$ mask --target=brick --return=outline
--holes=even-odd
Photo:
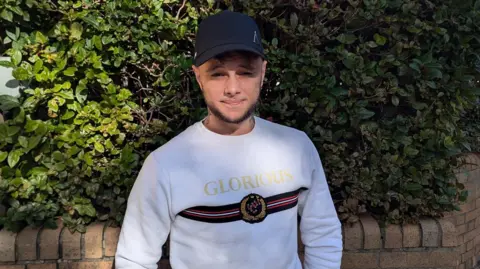
[[[480,253],[480,245],[475,245],[475,256],[478,256]]]
[[[480,228],[478,228],[464,234],[464,241],[463,241],[464,243],[469,241],[473,239],[479,234]]]
[[[430,250],[431,251],[399,252],[385,252],[380,254],[380,268],[442,268],[453,267],[457,266],[457,261],[458,253],[454,251]]]
[[[40,251],[39,255],[41,260],[54,259],[59,259],[59,242],[60,234],[63,228],[63,224],[61,220],[57,220],[57,229],[49,229],[45,228],[40,232],[39,239],[39,247]]]
[[[468,251],[465,253],[461,255],[462,258],[462,262],[467,262],[470,258],[470,261],[473,256],[474,258],[474,249],[470,249],[472,250]]]
[[[444,247],[454,247],[458,245],[457,242],[457,231],[455,225],[452,223],[442,219],[439,220],[439,224],[441,231],[441,245]]]
[[[107,227],[104,232],[105,250],[105,256],[107,256],[111,257],[115,256],[118,240],[120,233],[121,229],[118,227]]]
[[[402,235],[401,226],[399,225],[389,225],[385,227],[385,243],[384,247],[387,248],[402,248],[402,240],[403,242]]]
[[[77,232],[72,233],[68,228],[65,228],[62,233],[62,258],[65,259],[80,259],[81,257],[81,233]]]
[[[461,224],[463,225],[458,225],[456,229],[457,231],[457,235],[462,235],[466,233],[467,231],[467,224]]]
[[[96,224],[89,225],[87,228],[85,235],[85,258],[102,258],[103,256],[103,236],[104,224],[100,223],[94,223]]]
[[[47,263],[45,264],[29,264],[27,265],[27,269],[56,269],[57,267],[56,263]]]
[[[432,252],[428,252],[428,259],[430,262],[429,266],[433,268],[438,268],[453,267],[457,266],[458,262],[459,262],[458,257],[459,252],[451,251],[430,251]]]
[[[420,223],[422,231],[422,246],[425,247],[436,247],[440,245],[439,242],[439,229],[434,219],[428,218],[424,218],[420,220]]]
[[[18,235],[17,238],[17,255],[18,260],[37,260],[37,242],[38,236],[40,229],[38,228],[29,227],[24,228]]]
[[[480,218],[476,218],[478,219],[475,219],[475,228],[479,228],[480,226]]]
[[[0,262],[4,262],[15,261],[15,249],[16,233],[13,233],[4,229],[0,231]]]
[[[435,268],[439,268],[452,267],[457,265],[457,261],[458,253],[454,251],[433,250],[429,251],[425,251],[405,252],[406,258],[406,263],[405,268],[422,268],[426,267]]]
[[[467,213],[466,214],[466,220],[465,220],[467,223],[473,220],[474,220],[480,216],[480,208],[478,208],[474,210]]]
[[[466,252],[466,244],[462,244],[458,247],[458,251],[461,255],[462,254]]]
[[[457,268],[458,269],[466,269],[465,264],[466,263],[464,263],[460,264]]]
[[[344,269],[359,269],[378,268],[378,261],[379,253],[368,252],[366,253],[360,253],[344,252],[342,256],[341,268]]]
[[[473,249],[474,245],[474,240],[470,240],[470,241],[466,243],[466,251],[471,251],[469,250]]]
[[[467,214],[463,213],[461,213],[457,215],[456,218],[456,223],[454,224],[459,225],[466,223],[465,222],[465,215]]]
[[[466,268],[473,268],[473,263],[474,265],[473,258],[474,257],[467,259],[465,262]]]
[[[25,265],[0,265],[0,269],[25,269]]]
[[[405,224],[407,225],[403,225],[403,247],[410,248],[420,247],[421,245],[421,233],[420,226],[415,224]]]
[[[467,213],[473,210],[475,210],[475,202],[468,202],[463,204],[462,204],[459,206],[461,210],[462,213]]]
[[[469,172],[463,169],[463,170],[458,172],[457,174],[456,172],[456,177],[459,183],[464,184],[468,182],[469,176]]]
[[[360,220],[362,224],[364,237],[365,238],[364,243],[364,249],[380,249],[381,247],[381,236],[380,229],[378,223],[371,215],[365,214],[360,217]]]
[[[475,220],[471,220],[471,221],[467,223],[467,232],[470,231],[472,231],[475,227]]]
[[[407,252],[381,252],[380,255],[380,268],[403,268],[407,267]]]
[[[348,250],[362,249],[363,245],[363,233],[362,228],[360,222],[357,222],[351,225],[346,225],[344,226],[345,242],[345,249]]]
[[[458,236],[457,237],[457,241],[459,244],[463,244],[464,242],[464,235],[460,235]]]
[[[112,269],[113,267],[113,261],[81,261],[79,262],[67,262],[59,263],[59,269]]]

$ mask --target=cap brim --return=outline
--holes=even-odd
[[[253,48],[250,46],[243,44],[227,44],[223,45],[217,46],[208,50],[197,56],[194,60],[194,65],[198,67],[217,55],[231,51],[246,51],[254,53],[265,59],[265,56],[263,52],[258,49]]]

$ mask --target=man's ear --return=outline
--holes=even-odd
[[[200,75],[200,71],[198,67],[194,65],[192,65],[192,69],[194,72],[196,80],[201,90],[203,91],[202,82],[201,84]]]
[[[262,75],[261,86],[263,86],[265,76],[266,72],[267,61],[265,59],[262,63]]]

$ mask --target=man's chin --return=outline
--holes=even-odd
[[[218,111],[212,111],[215,116],[220,120],[226,123],[231,124],[239,124],[249,119],[252,114],[251,112],[247,111],[246,111],[243,113],[226,113]]]

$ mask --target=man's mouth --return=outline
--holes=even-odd
[[[221,101],[224,103],[230,106],[237,106],[243,103],[243,100],[227,100],[225,101]]]

